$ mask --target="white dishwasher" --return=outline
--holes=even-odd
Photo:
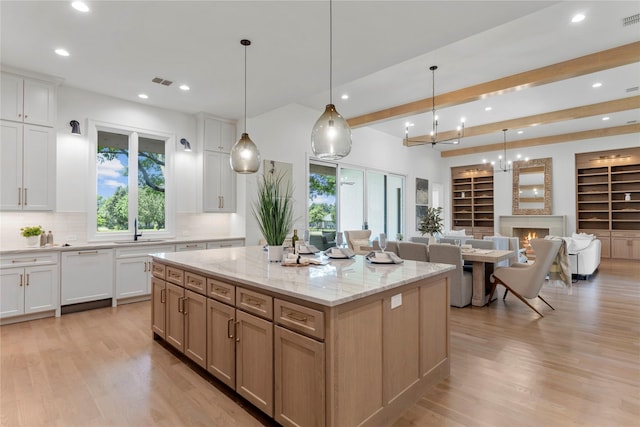
[[[63,252],[61,259],[61,306],[65,305],[95,301],[112,298],[114,285],[113,274],[113,249],[102,249],[100,250],[82,250]]]

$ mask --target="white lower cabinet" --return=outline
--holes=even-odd
[[[57,254],[51,253],[43,253],[35,256],[17,257],[8,260],[4,258],[2,262],[3,267],[0,271],[0,312],[0,318],[5,318],[23,315],[58,310],[58,271]]]
[[[170,252],[174,252],[174,245],[162,245],[158,246],[153,246],[131,247],[116,249],[115,274],[115,285],[116,299],[120,301],[128,298],[148,296],[151,294],[151,282],[150,284],[152,262],[148,254]]]
[[[112,298],[114,294],[113,290],[114,286],[113,274],[114,266],[112,249],[102,249],[100,250],[84,250],[62,253],[61,266],[61,305],[66,305]]]

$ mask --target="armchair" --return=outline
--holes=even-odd
[[[540,290],[545,280],[545,278],[562,244],[562,240],[531,239],[530,243],[536,255],[536,261],[532,264],[524,264],[516,263],[510,267],[505,267],[497,268],[493,274],[493,283],[487,306],[491,304],[491,300],[498,284],[505,286],[506,290],[503,297],[505,299],[509,291],[542,317],[545,317],[529,303],[526,299],[539,298],[553,310],[555,309],[539,295]]]
[[[357,254],[365,255],[371,251],[372,247],[369,242],[369,239],[371,235],[371,230],[356,230],[346,231],[345,229],[344,233],[345,237],[348,247],[354,251]]]

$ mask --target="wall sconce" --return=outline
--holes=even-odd
[[[189,152],[191,151],[191,146],[189,142],[189,141],[184,138],[182,138],[181,140],[180,138],[180,143],[183,145],[184,151]]]
[[[72,129],[71,132],[71,134],[77,135],[81,135],[80,127],[80,123],[77,120],[73,120],[69,123]]]

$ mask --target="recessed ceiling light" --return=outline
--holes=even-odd
[[[577,23],[582,21],[585,19],[585,15],[580,13],[575,15],[574,15],[571,20],[572,23]]]
[[[189,85],[183,84],[179,86],[180,89],[184,91],[189,91],[190,89]]]
[[[598,82],[597,82],[593,84],[592,87],[593,88],[598,88],[602,86],[602,83]]]
[[[607,121],[610,120],[610,117],[606,116],[602,118],[603,121]]]
[[[140,93],[138,96],[139,98],[144,99],[148,99],[148,95],[144,94],[145,93]]]
[[[488,106],[489,107],[485,107],[485,111],[491,111],[492,109],[492,107]]]
[[[413,127],[414,125],[414,123],[408,122],[406,122],[405,125],[407,127]]]
[[[519,130],[518,132],[517,130],[517,134],[522,134],[525,132],[523,130]]]
[[[341,99],[345,100],[349,99],[349,95],[347,94],[343,94],[341,97]]]
[[[73,8],[81,12],[88,12],[89,10],[89,8],[84,2],[80,1],[75,1],[71,4]]]
[[[59,49],[55,49],[55,53],[59,55],[60,56],[68,57],[70,55],[68,51],[62,48],[57,48]]]

